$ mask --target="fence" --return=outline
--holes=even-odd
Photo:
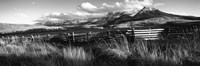
[[[167,28],[157,28],[151,29],[153,28],[143,29],[134,29],[134,32],[135,39],[138,39],[151,40],[165,39],[178,38],[183,37],[188,38],[193,36],[198,37],[200,37],[200,28],[198,27],[184,27],[186,28],[182,27],[171,27]],[[133,31],[131,30],[127,30],[127,33],[125,34],[131,34],[129,35],[134,34],[132,33]]]
[[[166,37],[165,38],[169,39],[174,38],[188,38],[193,36],[198,37],[200,37],[200,28],[198,27],[171,27],[169,28],[165,28],[165,30],[164,30],[162,35]]]
[[[107,33],[92,33],[92,32],[80,34],[77,34],[73,35],[77,37],[80,36],[85,36],[86,38],[85,42],[86,41],[89,41],[91,37],[96,37],[96,38],[103,37],[103,34],[106,34],[104,36],[108,37],[106,38],[111,38],[111,35],[118,34],[125,34],[128,38],[130,36],[133,40],[136,39],[151,40],[156,40],[162,38],[159,36],[161,33],[162,32],[166,29],[158,28],[151,29],[153,28],[143,29],[138,29],[132,28],[134,29],[128,29],[124,31],[116,30],[118,31],[114,30],[113,31],[109,30],[105,32]],[[75,38],[75,37],[74,38],[71,34],[71,38],[75,40],[71,40],[73,41],[77,40]],[[91,36],[96,34],[100,34],[101,35],[97,37],[98,36]]]
[[[184,34],[195,34],[193,33],[198,32],[200,35],[200,31],[199,27],[194,27],[196,28],[192,27],[190,28],[186,27],[188,28],[178,27],[171,27],[167,28],[141,28],[143,29],[139,28],[135,28],[122,30],[117,31],[119,30],[106,31],[102,32],[90,32],[92,31],[84,33],[67,32],[61,33],[65,35],[62,37],[66,37],[67,40],[66,41],[74,42],[78,41],[85,42],[90,41],[93,37],[98,38],[103,36],[101,35],[107,36],[105,37],[110,38],[112,34],[119,34],[117,33],[125,34],[125,35],[130,37],[132,41],[133,38],[133,40],[136,39],[151,40],[157,40],[163,38],[163,36],[172,36],[173,39],[175,35],[176,36]],[[95,36],[98,34],[99,34],[99,37]],[[46,35],[49,36],[50,36],[50,34]],[[33,38],[35,37],[29,36]],[[54,36],[53,34],[52,36]]]
[[[161,28],[158,28],[158,29],[151,29],[150,27],[149,29],[133,29],[133,30],[127,30],[127,33],[126,34],[134,34],[135,37],[135,39],[144,39],[144,40],[157,40],[157,39],[160,39],[159,34],[160,34],[160,32],[163,32],[164,29]],[[131,33],[134,32],[134,33]],[[134,30],[134,31],[133,31]]]
[[[90,32],[92,31],[85,33],[74,33],[76,32],[67,33],[66,37],[67,35],[67,40],[68,38],[70,42],[74,42],[78,41],[79,42],[85,42],[90,41],[90,40],[93,36],[94,35],[98,33],[96,32]]]

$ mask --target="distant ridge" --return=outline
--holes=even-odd
[[[19,31],[25,31],[30,29],[34,29],[43,28],[50,29],[51,27],[40,25],[34,25],[20,24],[12,24],[4,23],[0,23],[0,33],[7,33]]]

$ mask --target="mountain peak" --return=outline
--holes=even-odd
[[[146,13],[160,11],[158,9],[151,7],[145,7],[142,9],[137,9],[137,8],[127,11],[111,12],[110,12],[105,16],[108,17],[113,17],[117,18],[121,16],[122,15],[128,15],[132,17],[139,13]]]
[[[145,8],[141,9],[139,13],[144,13],[149,12],[160,11],[158,9],[151,7],[143,7]]]
[[[134,17],[136,19],[141,18],[139,19],[148,18],[157,17],[165,15],[165,13],[155,8],[151,7],[145,7],[139,11]]]
[[[153,7],[145,7],[142,9],[148,11],[159,10]]]
[[[128,15],[132,17],[136,15],[141,9],[138,9],[137,8],[130,10],[126,11],[122,11],[114,12],[110,12],[105,16],[108,17],[118,18],[123,15]]]

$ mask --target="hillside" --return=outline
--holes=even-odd
[[[51,27],[39,25],[33,25],[19,24],[12,24],[0,23],[0,33],[6,33],[20,31],[25,31],[31,29],[45,28],[46,29],[55,29],[59,27]]]
[[[121,12],[121,13],[120,17],[118,14],[118,18],[115,18],[107,20],[101,21],[102,22],[106,23],[102,25],[100,26],[109,27],[131,27],[140,26],[151,25],[164,24],[168,22],[181,22],[179,23],[183,22],[183,23],[187,22],[191,22],[200,21],[200,17],[187,16],[177,15],[166,13],[154,8],[148,7],[144,7],[143,9],[137,12],[134,16],[129,16],[133,14],[124,14],[124,12]]]

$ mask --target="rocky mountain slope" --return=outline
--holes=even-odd
[[[154,8],[148,7],[144,7],[143,9],[137,12],[136,12],[132,14],[136,14],[134,16],[131,14],[127,14],[124,12],[119,13],[118,11],[117,14],[121,14],[116,16],[118,17],[114,18],[112,18],[105,20],[99,22],[104,22],[106,23],[100,26],[109,27],[130,27],[141,26],[152,25],[163,24],[169,22],[189,22],[200,21],[200,17],[186,16],[177,15],[166,13]],[[115,15],[116,13],[112,14]]]

